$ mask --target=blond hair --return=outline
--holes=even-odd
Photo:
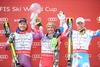
[[[56,29],[56,27],[55,23],[51,22],[48,22],[46,26],[46,28],[49,26],[53,26],[54,29]]]

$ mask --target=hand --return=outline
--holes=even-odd
[[[61,35],[61,33],[60,29],[56,29],[55,32],[54,37],[57,38]]]
[[[11,43],[13,43],[15,36],[15,35],[11,33],[9,36],[8,41]]]
[[[39,27],[42,26],[41,21],[41,20],[38,16],[36,19],[36,22]]]
[[[37,24],[39,22],[41,22],[41,20],[38,16],[36,19]]]
[[[57,13],[57,15],[60,21],[61,20],[65,20],[65,16],[64,12],[60,11],[58,15]]]
[[[57,15],[60,21],[60,25],[64,24],[66,16],[65,16],[64,12],[60,11],[58,15],[57,13]]]

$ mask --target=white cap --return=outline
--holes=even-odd
[[[83,17],[79,17],[76,19],[76,23],[81,22],[85,23],[85,21]]]

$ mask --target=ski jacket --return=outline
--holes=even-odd
[[[95,37],[100,36],[100,30],[95,31],[87,30],[86,30],[84,34],[80,34],[80,32],[78,31],[73,30],[72,38],[73,48],[73,52],[77,52],[78,51],[83,52],[81,51],[85,52],[82,50],[88,50],[89,48],[90,43],[91,39]]]
[[[37,32],[36,31],[32,32],[18,33],[15,32],[14,35],[15,36],[14,40],[14,44],[15,50],[17,54],[30,54],[32,44],[33,40],[37,39],[41,39],[44,35],[44,33],[43,28],[39,28],[41,29]],[[7,44],[4,46],[5,50],[7,50],[10,46],[11,45]]]

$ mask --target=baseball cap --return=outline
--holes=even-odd
[[[80,22],[85,23],[85,21],[83,17],[79,17],[76,19],[76,23]]]

